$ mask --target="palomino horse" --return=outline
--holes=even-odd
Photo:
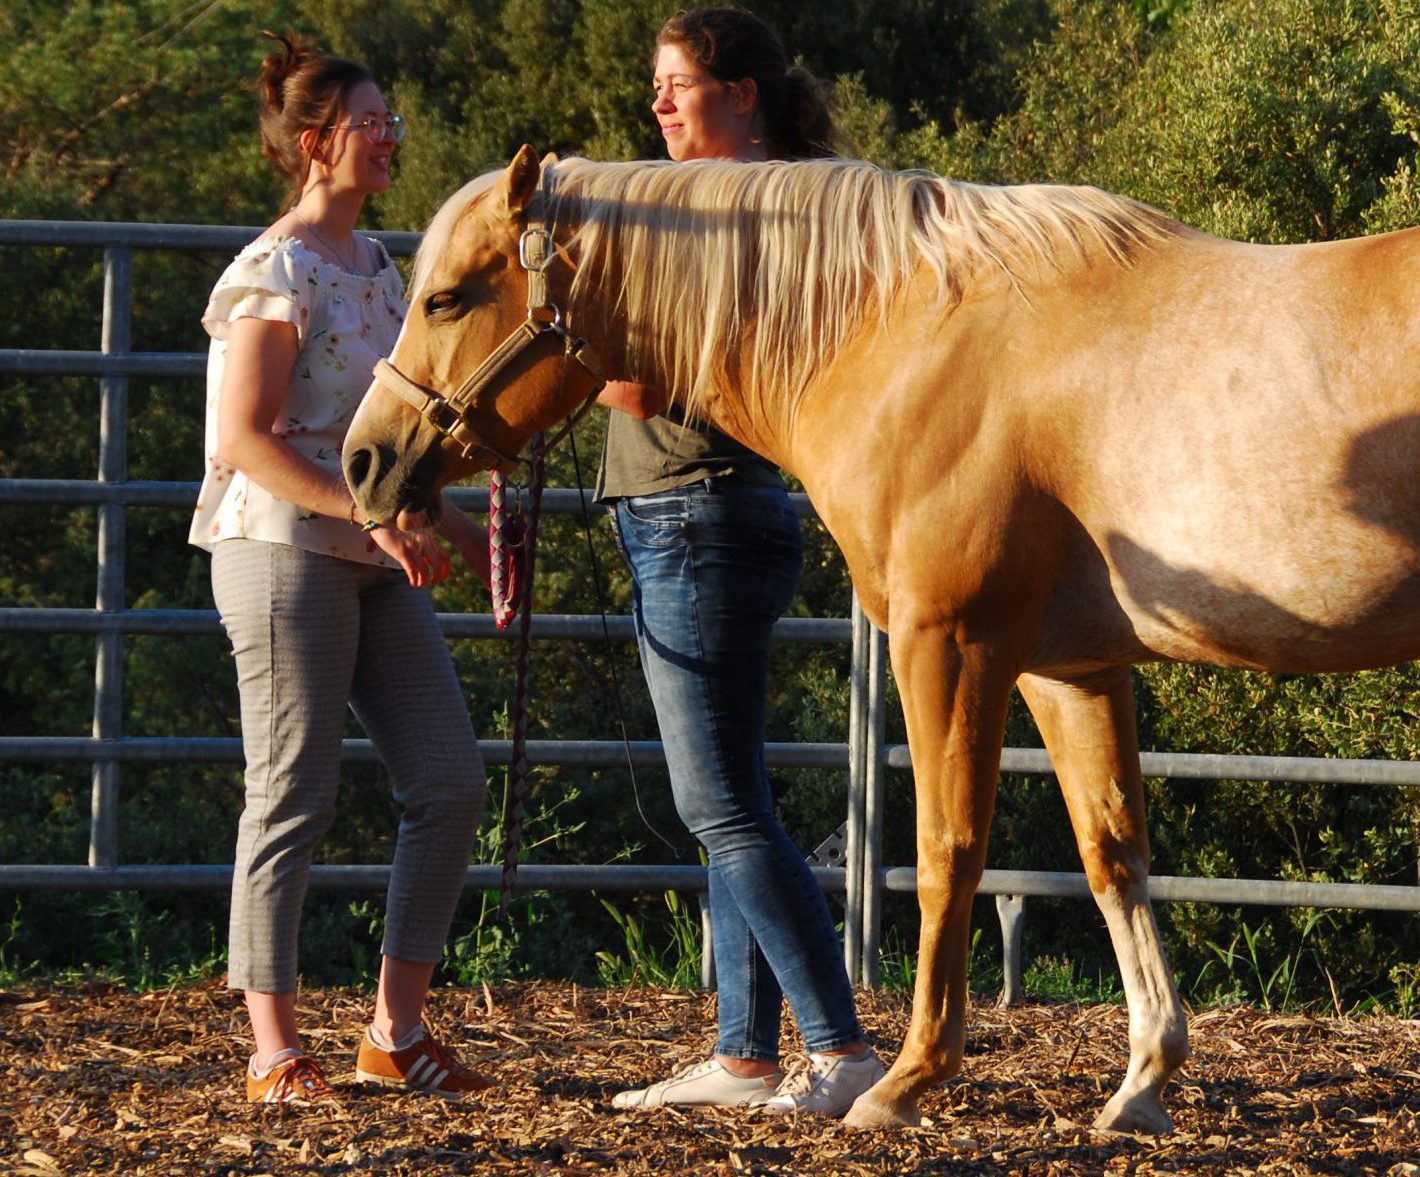
[[[445,483],[510,459],[532,433],[567,415],[597,384],[582,336],[610,374],[662,388],[799,477],[844,554],[867,615],[888,633],[915,766],[921,942],[911,1028],[894,1066],[850,1111],[853,1125],[915,1121],[919,1092],[957,1072],[963,1056],[969,912],[986,854],[1009,691],[1019,685],[1054,761],[1090,885],[1110,931],[1129,1005],[1130,1065],[1098,1124],[1153,1133],[1169,1127],[1160,1092],[1187,1055],[1187,1028],[1147,896],[1149,856],[1129,666],[1144,660],[1188,660],[1292,672],[1364,669],[1420,656],[1420,320],[1414,297],[1420,230],[1328,244],[1265,247],[1215,239],[1136,203],[1085,187],[980,187],[850,162],[633,164],[542,161],[524,147],[506,171],[471,182],[437,213],[418,259],[408,323],[356,415],[345,445],[345,471],[362,510],[374,519],[419,519]]]

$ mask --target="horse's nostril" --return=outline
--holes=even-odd
[[[349,457],[347,470],[351,483],[356,486],[363,486],[369,474],[372,461],[372,451],[367,447],[361,447]]]

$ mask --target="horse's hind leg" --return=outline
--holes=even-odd
[[[895,614],[891,637],[892,662],[901,689],[912,757],[917,803],[917,888],[921,919],[918,965],[910,1027],[898,1058],[882,1080],[857,1100],[844,1121],[855,1128],[917,1123],[919,1093],[959,1071],[964,1050],[970,915],[984,860],[997,782],[1005,712],[1015,673],[1005,658],[977,643],[960,649],[951,633],[938,625],[915,627]]]
[[[1172,1123],[1161,1102],[1161,1090],[1188,1055],[1186,1021],[1161,944],[1146,889],[1150,856],[1129,667],[1118,667],[1069,684],[1026,674],[1018,684],[1037,722],[1052,757],[1071,818],[1089,884],[1108,926],[1119,965],[1129,1009],[1130,1062],[1124,1082],[1096,1120],[1096,1127],[1152,1134],[1169,1130]]]

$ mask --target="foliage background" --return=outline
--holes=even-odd
[[[832,0],[813,5],[751,2],[813,71],[833,80],[849,150],[890,167],[925,166],[966,181],[1093,183],[1149,201],[1208,231],[1257,241],[1294,242],[1385,231],[1420,222],[1420,7],[1415,0]],[[392,192],[369,211],[370,227],[414,229],[466,178],[503,163],[519,144],[613,159],[657,155],[647,69],[654,31],[675,6],[646,0],[222,0],[2,0],[0,34],[12,49],[0,81],[1,217],[266,224],[282,193],[257,151],[251,81],[265,46],[257,30],[295,28],[371,65],[412,125]],[[1420,802],[1410,789],[1155,780],[1149,786],[1157,872],[1416,884]],[[1417,758],[1415,667],[1323,680],[1156,665],[1136,676],[1144,747],[1182,751]],[[1383,1000],[1409,1012],[1416,978],[1416,921],[1400,916],[1172,906],[1158,910],[1177,972],[1192,999],[1273,998],[1280,969],[1296,999],[1347,1008]],[[0,971],[104,969],[141,983],[220,967],[226,903],[215,895],[0,895]],[[486,975],[624,976],[637,962],[683,954],[685,916],[650,896],[605,907],[589,897],[538,896],[502,927],[487,919],[483,896],[469,896],[458,916],[447,976],[462,983]],[[638,773],[639,807],[626,773],[546,770],[537,779],[530,855],[550,861],[696,861],[657,773]],[[122,856],[126,862],[229,861],[240,782],[231,768],[133,765],[123,769]],[[237,735],[234,677],[221,640],[134,638],[125,645],[128,735]],[[0,249],[0,347],[96,348],[102,265],[95,251]],[[92,478],[98,461],[93,381],[0,378],[0,477]],[[614,730],[613,672],[633,739],[656,735],[632,649],[544,644],[537,653],[535,735],[604,738]],[[0,507],[0,604],[90,607],[96,522],[89,510]],[[0,734],[87,735],[93,709],[90,640],[10,634],[0,650]],[[0,765],[0,860],[83,862],[89,780],[84,766]],[[202,393],[198,382],[132,382],[130,477],[191,482],[200,470]],[[137,258],[134,350],[201,351],[198,312],[223,257],[151,253]],[[181,513],[135,508],[129,519],[130,606],[210,608],[205,555],[185,546]],[[771,739],[843,739],[846,652],[784,647],[776,652]],[[1075,870],[1078,862],[1053,780],[1006,777],[998,803],[990,865]],[[1113,963],[1098,915],[1084,904],[1037,904],[1026,931],[1038,983],[1110,989]],[[367,974],[378,939],[378,902],[312,898],[302,960],[309,980],[341,982]],[[378,861],[388,855],[393,818],[379,769],[352,766],[326,862]],[[580,522],[549,520],[538,607],[558,613],[599,607]],[[842,820],[842,776],[798,771],[775,781],[785,822],[807,849]],[[454,642],[455,657],[479,731],[499,733],[513,670],[503,644]],[[845,615],[849,588],[831,543],[815,527],[797,614]],[[910,784],[892,779],[887,862],[912,862]],[[625,610],[628,583],[603,522],[590,525],[609,607]],[[910,902],[895,901],[887,914],[895,977],[906,978],[916,923]],[[588,478],[600,443],[595,420],[552,472],[557,485]],[[440,609],[486,610],[485,598],[466,575],[438,591]],[[1008,743],[1039,743],[1020,708],[1012,714]],[[986,934],[977,977],[988,982],[995,936]],[[482,853],[496,853],[491,815]]]

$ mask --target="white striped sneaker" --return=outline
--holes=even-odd
[[[464,1066],[449,1050],[441,1045],[422,1024],[416,1037],[411,1043],[407,1038],[404,1045],[388,1048],[376,1042],[368,1028],[362,1039],[357,1055],[356,1080],[392,1087],[404,1087],[454,1099],[485,1090],[494,1085],[493,1081]]]
[[[665,1106],[747,1106],[759,1104],[772,1097],[783,1079],[783,1073],[778,1070],[767,1076],[755,1078],[740,1077],[727,1070],[718,1059],[712,1057],[671,1078],[657,1082],[646,1088],[617,1092],[611,1102],[616,1108],[631,1108]]]

